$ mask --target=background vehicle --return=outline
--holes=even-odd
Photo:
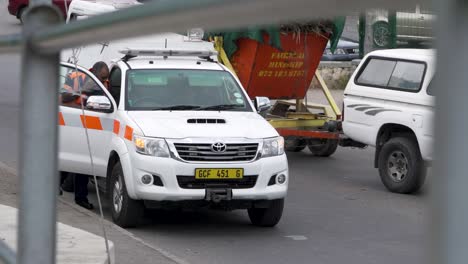
[[[20,20],[22,21],[22,16],[24,13],[29,4],[29,0],[9,0],[8,9],[8,10],[10,14],[15,16]],[[66,16],[66,9],[65,4],[66,2],[68,6],[73,1],[71,0],[52,0],[53,4],[57,6],[62,12],[64,16],[65,18]]]
[[[406,193],[416,192],[423,184],[425,179],[427,163],[431,161],[433,156],[432,144],[434,133],[433,127],[434,105],[434,99],[430,84],[435,70],[435,56],[433,51],[429,50],[395,49],[397,50],[382,50],[369,53],[361,63],[350,80],[345,90],[343,131],[346,135],[354,140],[376,148],[374,165],[378,170],[383,183],[391,192]]]
[[[321,59],[321,61],[351,61],[355,59],[359,59],[359,43],[345,40],[344,39],[340,39],[338,43],[337,47],[334,53],[331,52],[330,47],[330,43],[328,43],[326,48]]]
[[[95,2],[83,0],[73,0],[69,6],[68,10],[68,14],[66,14],[66,22],[88,18],[88,17],[105,13],[116,11],[116,10],[129,7],[133,5],[142,4],[135,0],[122,0],[118,1],[106,0],[102,0],[98,2]]]
[[[251,98],[258,96],[266,96],[272,99],[277,99],[272,109],[265,117],[270,123],[285,139],[285,147],[287,151],[299,152],[306,148],[310,150],[314,156],[327,157],[333,155],[338,147],[339,137],[338,124],[341,120],[341,112],[321,76],[316,70],[319,64],[327,43],[330,39],[338,40],[339,33],[333,35],[333,23],[329,21],[277,26],[267,31],[260,29],[248,30],[244,32],[227,32],[214,34],[213,40],[221,62],[236,73]],[[304,100],[314,77],[317,79],[324,94],[328,104],[315,104]],[[298,27],[304,30],[295,31]],[[231,43],[236,43],[235,48]]]
[[[396,13],[396,37],[397,41],[402,41],[416,43],[431,41],[433,39],[432,28],[432,24],[434,23],[435,17],[432,12],[419,5],[417,5],[414,9],[398,11]],[[390,35],[392,30],[389,23],[387,12],[375,11],[374,14],[374,22],[372,23],[373,37],[374,45],[380,48],[390,48],[390,44],[391,39]]]

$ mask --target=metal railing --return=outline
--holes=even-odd
[[[55,264],[57,179],[57,104],[56,91],[60,50],[81,45],[140,35],[184,30],[188,28],[201,27],[208,29],[226,29],[254,24],[266,24],[292,20],[309,19],[315,17],[326,17],[361,11],[366,8],[406,8],[429,1],[405,0],[336,0],[332,1],[310,0],[163,0],[69,24],[59,24],[59,14],[51,5],[51,0],[31,0],[32,9],[27,13],[22,35],[0,36],[0,53],[22,51],[23,57],[21,124],[20,199],[18,252],[17,263]],[[443,92],[438,92],[437,113],[437,137],[436,174],[432,198],[435,205],[434,246],[431,251],[433,263],[464,263],[468,257],[468,227],[468,194],[466,190],[468,183],[467,170],[468,144],[461,141],[468,133],[468,126],[465,121],[468,105],[465,101],[468,96],[468,90],[465,86],[468,81],[468,51],[464,48],[468,42],[468,34],[460,34],[459,30],[468,31],[468,2],[463,0],[434,1],[439,17],[438,21],[439,69],[437,82],[439,87],[444,87]],[[0,257],[12,264],[11,256],[1,243]]]

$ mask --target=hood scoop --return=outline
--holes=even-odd
[[[226,120],[224,119],[219,119],[201,118],[192,118],[187,120],[187,123],[192,124],[225,124],[226,122]]]

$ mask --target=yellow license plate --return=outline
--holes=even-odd
[[[195,169],[195,178],[198,179],[242,179],[244,173],[243,169],[213,169],[209,168],[211,169]]]

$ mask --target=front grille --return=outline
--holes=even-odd
[[[225,151],[221,152],[216,152],[212,150],[212,144],[203,144],[181,143],[175,143],[174,145],[181,159],[188,161],[204,161],[221,162],[244,161],[249,161],[253,160],[256,156],[258,147],[258,143],[227,144]]]
[[[241,189],[252,188],[255,186],[258,175],[252,176],[244,176],[243,179],[227,179],[219,180],[217,179],[213,180],[197,179],[193,176],[177,176],[177,180],[180,188],[187,189],[195,189],[218,188],[224,188]]]

